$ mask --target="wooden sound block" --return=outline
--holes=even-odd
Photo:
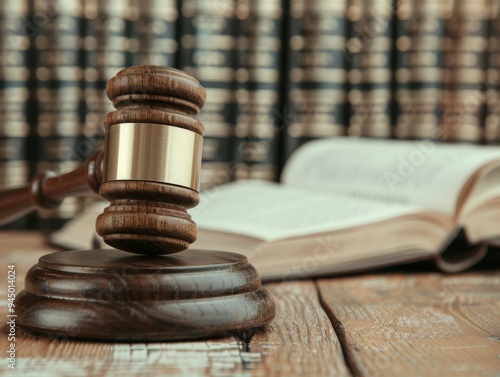
[[[244,256],[238,254],[213,251],[188,250],[177,254],[157,257],[135,255],[117,250],[81,250],[60,252],[42,256],[36,265],[30,269],[25,280],[25,288],[16,298],[16,307],[19,311],[18,324],[33,332],[73,338],[120,341],[151,341],[184,340],[216,336],[253,329],[271,322],[275,315],[274,301],[268,292],[261,287],[260,278],[257,272]]]

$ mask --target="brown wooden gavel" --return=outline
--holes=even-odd
[[[96,228],[106,243],[120,250],[71,250],[42,256],[25,276],[25,288],[16,298],[15,307],[19,312],[16,323],[32,332],[73,338],[132,341],[193,339],[249,330],[269,323],[275,317],[275,307],[272,297],[261,285],[258,273],[243,255],[209,250],[189,250],[174,254],[187,248],[197,237],[196,225],[186,210],[198,205],[203,125],[193,118],[205,103],[205,91],[197,80],[178,70],[155,66],[125,68],[108,81],[107,94],[117,110],[106,115],[105,122],[106,139],[103,152],[97,152],[75,171],[59,176],[52,172],[39,173],[27,187],[10,190],[0,194],[0,217],[6,221],[35,208],[55,208],[65,197],[94,191],[110,201],[110,205],[97,217]]]
[[[89,157],[86,162],[73,171],[63,175],[59,175],[53,171],[46,171],[37,173],[28,185],[11,189],[0,192],[0,225],[4,225],[30,212],[36,208],[45,209],[53,209],[58,207],[64,198],[71,196],[80,196],[87,195],[92,192],[98,193],[99,187],[102,181],[102,165],[103,151],[98,151]]]
[[[197,205],[199,201],[199,178],[203,125],[194,118],[205,104],[206,92],[197,80],[179,70],[156,66],[139,66],[124,69],[108,81],[106,93],[117,110],[106,115],[105,122],[106,139],[104,151],[94,153],[84,164],[74,171],[60,176],[50,171],[38,173],[27,186],[0,192],[0,225],[16,218],[36,208],[55,209],[66,196],[78,196],[94,192],[109,200],[111,205],[97,218],[96,227],[98,233],[108,245],[129,252],[153,255],[174,253],[185,249],[196,240],[197,228],[186,210]]]

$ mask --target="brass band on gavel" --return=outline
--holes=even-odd
[[[148,123],[123,123],[110,125],[107,130],[104,163],[104,182],[120,180],[138,180],[156,182],[169,183],[199,191],[202,144],[202,136],[195,132],[186,129],[168,125]]]

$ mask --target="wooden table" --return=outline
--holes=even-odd
[[[495,266],[455,275],[393,270],[361,275],[318,280],[282,282],[266,285],[276,300],[278,315],[272,324],[256,331],[250,340],[231,336],[203,341],[168,343],[116,343],[73,341],[64,338],[33,336],[18,328],[16,334],[16,371],[8,370],[6,357],[9,349],[7,318],[7,265],[16,264],[18,293],[22,288],[24,275],[41,255],[58,250],[45,244],[45,238],[39,233],[1,231],[0,236],[0,268],[4,275],[0,296],[4,316],[0,349],[2,353],[0,374],[11,376],[157,376],[162,375],[197,376],[399,376],[500,376],[500,279],[498,258],[493,259]]]

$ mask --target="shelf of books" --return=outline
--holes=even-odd
[[[500,21],[498,0],[398,0],[166,0],[98,0],[64,1],[5,0],[0,3],[1,34],[0,41],[0,189],[24,184],[37,170],[48,168],[63,172],[74,167],[102,145],[104,136],[103,117],[113,109],[105,94],[106,81],[123,67],[139,64],[175,66],[198,78],[207,90],[207,104],[198,117],[205,126],[201,190],[205,190],[231,181],[247,179],[278,180],[285,162],[299,146],[314,139],[341,136],[386,139],[430,139],[445,143],[497,144],[500,140],[500,100],[499,87]],[[55,229],[82,210],[88,200],[70,198],[56,211],[41,211],[8,226],[19,228]]]

